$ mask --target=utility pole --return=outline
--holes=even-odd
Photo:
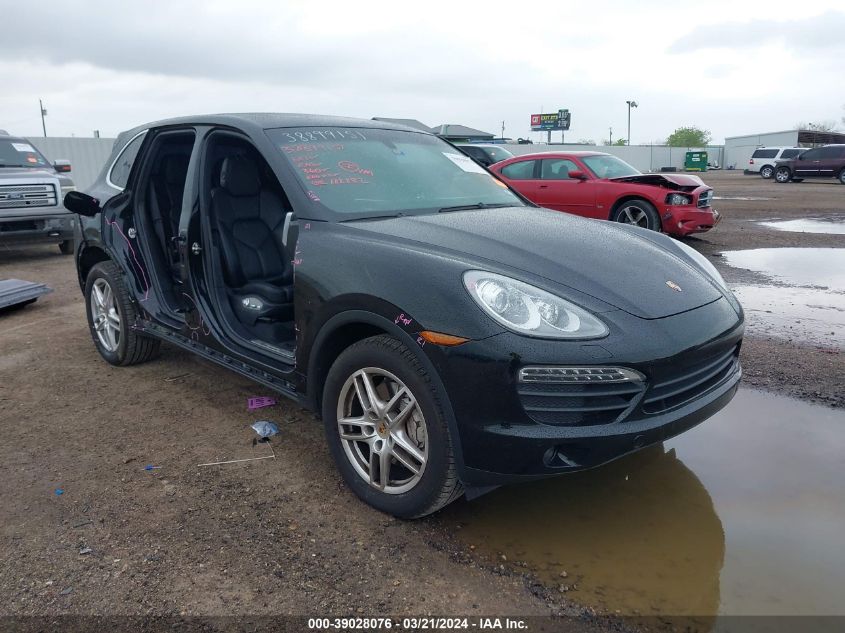
[[[626,101],[628,108],[628,134],[626,144],[630,147],[631,133],[631,108],[638,108],[638,102],[631,100]]]
[[[610,127],[609,130],[609,145],[611,145],[613,144],[612,137],[612,127]]]
[[[501,134],[502,139],[504,142],[505,134],[505,122],[504,120],[502,121]]]
[[[47,136],[46,132],[45,117],[47,115],[47,111],[44,107],[41,99],[39,99],[40,112],[41,116],[43,134],[46,139],[46,135]]]

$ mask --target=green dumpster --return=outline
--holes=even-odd
[[[685,161],[684,165],[685,171],[700,171],[702,172],[707,171],[708,155],[706,151],[687,151],[685,157]]]

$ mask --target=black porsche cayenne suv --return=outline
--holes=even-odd
[[[735,394],[741,373],[738,357],[743,331],[743,311],[712,265],[694,250],[663,235],[623,225],[591,220],[534,207],[464,154],[434,135],[382,122],[307,115],[251,114],[201,116],[161,121],[121,134],[99,180],[86,193],[68,193],[64,205],[82,216],[83,240],[76,259],[92,337],[102,357],[115,366],[150,360],[162,341],[185,348],[284,394],[322,416],[332,454],[346,483],[367,503],[403,518],[430,514],[467,491],[592,467],[683,432],[725,406]]]

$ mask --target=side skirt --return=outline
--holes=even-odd
[[[261,370],[256,369],[250,365],[207,346],[176,333],[166,328],[145,320],[138,320],[136,328],[147,334],[176,345],[265,386],[293,400],[302,406],[307,407],[306,399],[303,394],[298,393],[293,383],[279,378]]]

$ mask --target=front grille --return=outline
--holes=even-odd
[[[582,426],[608,424],[620,419],[626,411],[644,391],[645,382],[631,382],[566,384],[553,382],[545,383],[534,382],[518,384],[517,390],[524,410],[534,421],[545,424],[572,426]]]
[[[56,191],[55,186],[51,184],[34,184],[32,185],[0,185],[0,209],[57,206],[58,202],[58,197]]]
[[[698,200],[697,207],[700,208],[705,208],[710,206],[713,194],[713,190],[706,190],[700,195]]]
[[[647,392],[642,403],[642,411],[647,414],[659,413],[682,405],[701,396],[725,380],[737,370],[739,362],[739,346],[735,346],[731,350],[699,362],[683,369],[681,373],[669,379],[653,383]]]

